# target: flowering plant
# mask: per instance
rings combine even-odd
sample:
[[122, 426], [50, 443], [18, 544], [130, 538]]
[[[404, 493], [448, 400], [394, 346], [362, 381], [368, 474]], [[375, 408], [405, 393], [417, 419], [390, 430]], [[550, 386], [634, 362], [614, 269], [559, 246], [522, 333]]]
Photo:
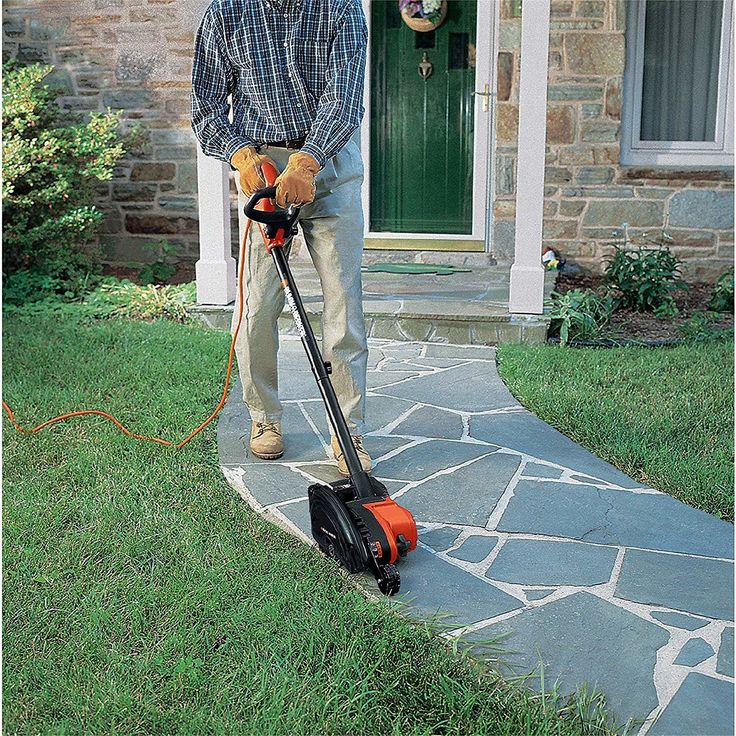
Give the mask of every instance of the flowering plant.
[[439, 21], [441, 13], [441, 0], [399, 0], [399, 7], [402, 13], [405, 9], [411, 17], [416, 17], [425, 18], [434, 23]]

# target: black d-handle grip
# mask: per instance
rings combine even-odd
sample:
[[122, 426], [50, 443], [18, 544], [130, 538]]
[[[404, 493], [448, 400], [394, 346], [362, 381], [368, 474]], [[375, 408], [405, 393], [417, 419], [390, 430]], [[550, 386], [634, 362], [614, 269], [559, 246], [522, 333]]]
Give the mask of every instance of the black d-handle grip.
[[286, 209], [276, 209], [271, 211], [267, 211], [256, 209], [256, 205], [263, 199], [274, 199], [276, 195], [276, 185], [264, 188], [255, 191], [246, 203], [244, 207], [244, 212], [246, 216], [252, 220], [265, 224], [283, 227], [285, 231], [289, 230], [297, 220], [299, 213], [299, 208], [292, 204]]

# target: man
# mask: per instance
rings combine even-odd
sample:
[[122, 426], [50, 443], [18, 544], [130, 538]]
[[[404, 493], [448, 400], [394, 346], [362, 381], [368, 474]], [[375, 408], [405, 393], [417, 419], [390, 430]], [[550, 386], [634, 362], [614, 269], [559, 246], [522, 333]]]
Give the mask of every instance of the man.
[[[276, 202], [283, 207], [291, 203], [301, 206], [299, 223], [323, 289], [322, 346], [324, 359], [332, 363], [332, 380], [363, 468], [369, 470], [372, 463], [362, 444], [368, 352], [362, 308], [361, 260], [363, 245], [363, 216], [360, 192], [363, 173], [358, 130], [364, 111], [362, 101], [368, 27], [359, 0], [215, 0], [207, 9], [197, 33], [192, 78], [192, 126], [205, 154], [229, 163], [238, 173], [239, 201], [266, 185], [259, 167], [268, 160], [281, 172], [277, 180]], [[251, 227], [244, 273], [244, 315], [236, 349], [244, 396], [252, 420], [250, 449], [258, 458], [275, 459], [283, 455], [282, 414], [277, 382], [278, 319], [285, 299], [258, 227]], [[348, 475], [346, 462], [333, 435], [332, 446], [341, 474]], [[233, 122], [228, 121], [228, 95], [232, 95]]]

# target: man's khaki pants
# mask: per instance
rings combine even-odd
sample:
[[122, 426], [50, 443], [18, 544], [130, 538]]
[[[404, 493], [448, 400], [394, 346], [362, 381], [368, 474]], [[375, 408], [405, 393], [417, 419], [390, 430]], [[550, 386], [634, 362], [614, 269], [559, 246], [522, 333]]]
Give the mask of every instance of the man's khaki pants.
[[[364, 228], [361, 194], [363, 164], [357, 133], [316, 175], [316, 196], [313, 202], [301, 208], [299, 222], [308, 250], [321, 282], [324, 302], [322, 320], [322, 355], [332, 366], [331, 380], [352, 434], [362, 434], [364, 430], [366, 375], [368, 352], [362, 306], [361, 264]], [[277, 353], [278, 349], [278, 318], [284, 307], [284, 295], [271, 256], [267, 253], [257, 224], [253, 223], [250, 228], [243, 279], [244, 304], [243, 319], [236, 346], [236, 352], [243, 389], [243, 397], [253, 421], [269, 422], [282, 420], [282, 407], [278, 395]], [[292, 150], [264, 145], [260, 151], [273, 159], [280, 171], [284, 170]], [[238, 184], [240, 211], [246, 200]], [[239, 311], [237, 300], [232, 329]], [[288, 255], [290, 240], [285, 248]]]

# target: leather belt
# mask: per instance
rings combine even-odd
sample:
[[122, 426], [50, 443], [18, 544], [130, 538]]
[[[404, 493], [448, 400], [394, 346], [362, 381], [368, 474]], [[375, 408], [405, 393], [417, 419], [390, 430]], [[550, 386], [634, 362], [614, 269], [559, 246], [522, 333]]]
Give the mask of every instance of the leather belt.
[[304, 144], [307, 137], [304, 136], [300, 138], [278, 141], [268, 141], [261, 145], [268, 146], [279, 147], [283, 148], [292, 149], [300, 149]]

